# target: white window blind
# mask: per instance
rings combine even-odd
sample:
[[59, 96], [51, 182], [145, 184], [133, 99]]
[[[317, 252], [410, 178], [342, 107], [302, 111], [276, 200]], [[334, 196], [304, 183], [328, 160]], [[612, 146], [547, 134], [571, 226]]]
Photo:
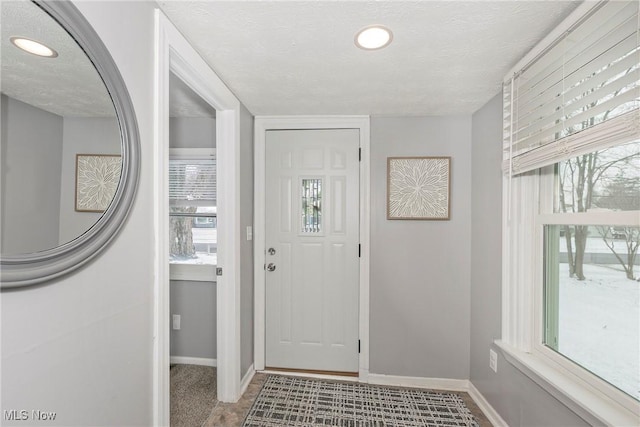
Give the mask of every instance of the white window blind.
[[513, 175], [529, 171], [580, 155], [640, 138], [640, 20], [638, 12], [640, 1], [611, 1], [599, 3], [550, 46], [515, 74], [505, 78], [503, 95], [504, 111], [504, 171]]
[[216, 205], [216, 162], [215, 158], [210, 158], [206, 159], [170, 159], [169, 164], [169, 198], [171, 206], [193, 206], [200, 207]]

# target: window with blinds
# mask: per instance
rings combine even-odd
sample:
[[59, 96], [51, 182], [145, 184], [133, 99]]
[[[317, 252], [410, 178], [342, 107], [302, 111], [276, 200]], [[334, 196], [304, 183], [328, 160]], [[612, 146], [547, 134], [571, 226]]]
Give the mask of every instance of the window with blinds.
[[210, 153], [202, 153], [197, 150], [184, 151], [180, 154], [170, 157], [169, 162], [169, 184], [170, 264], [207, 265], [217, 265], [217, 200], [216, 162], [215, 155]]
[[503, 95], [504, 113], [504, 171], [513, 175], [529, 171], [586, 153], [637, 140], [640, 134], [640, 21], [638, 10], [640, 1], [611, 1], [600, 3], [533, 60], [514, 74], [505, 78]]
[[[623, 425], [637, 419], [640, 376], [638, 304], [627, 304], [637, 295], [640, 242], [640, 32], [639, 1], [584, 2], [553, 33], [529, 54], [504, 81], [503, 168], [508, 179], [503, 179], [504, 208], [503, 237], [503, 338], [507, 355], [529, 354], [530, 359], [521, 363], [535, 372], [554, 372], [545, 377], [554, 389], [584, 410], [596, 415], [597, 423]], [[620, 406], [610, 411], [612, 401]]]
[[169, 198], [171, 206], [216, 206], [216, 162], [214, 158], [208, 158], [206, 159], [170, 159], [169, 164]]

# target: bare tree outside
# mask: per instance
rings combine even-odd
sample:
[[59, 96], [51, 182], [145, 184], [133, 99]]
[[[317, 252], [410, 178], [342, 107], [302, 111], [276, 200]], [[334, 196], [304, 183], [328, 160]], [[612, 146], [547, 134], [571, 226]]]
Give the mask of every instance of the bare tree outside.
[[[560, 212], [586, 212], [595, 208], [604, 208], [614, 210], [628, 210], [619, 205], [615, 206], [607, 202], [602, 189], [613, 190], [615, 185], [627, 186], [627, 180], [637, 180], [640, 173], [638, 163], [640, 156], [638, 141], [632, 143], [586, 154], [559, 163], [557, 172], [558, 176], [559, 192], [558, 208]], [[565, 225], [562, 230], [566, 241], [569, 276], [584, 280], [584, 258], [589, 226], [583, 225], [570, 226]], [[566, 129], [563, 133], [556, 135], [556, 138], [564, 137], [588, 129], [613, 117], [629, 111], [638, 106], [636, 100], [604, 112]], [[639, 82], [634, 82], [621, 88], [602, 99], [597, 99], [573, 114], [579, 115], [621, 94], [637, 88]], [[610, 83], [625, 77], [638, 70], [638, 64], [634, 65], [604, 82], [598, 87], [589, 92], [581, 94], [578, 99], [590, 96]], [[605, 67], [601, 71], [613, 66], [627, 56]], [[635, 187], [635, 198], [640, 197]], [[597, 76], [596, 73], [584, 80]]]
[[[563, 213], [572, 212], [586, 212], [594, 209], [623, 210], [636, 210], [635, 206], [640, 202], [640, 143], [633, 143], [587, 154], [562, 162], [558, 166], [559, 202], [559, 211]], [[570, 277], [575, 277], [580, 280], [585, 280], [583, 265], [586, 245], [589, 234], [589, 225], [578, 225], [574, 226], [564, 225], [563, 230], [566, 243]], [[632, 240], [634, 233], [628, 233]]]
[[[196, 257], [195, 247], [193, 241], [193, 217], [186, 217], [170, 216], [170, 257], [173, 259], [187, 259]], [[195, 213], [197, 209], [196, 207], [171, 207], [171, 213]]]
[[[635, 280], [634, 267], [637, 257], [638, 250], [640, 246], [640, 229], [636, 227], [618, 226], [620, 227], [598, 227], [598, 231], [606, 245], [614, 255], [624, 270], [628, 279]], [[606, 208], [622, 210], [640, 210], [640, 177], [627, 177], [618, 175], [607, 184], [602, 195], [598, 198], [597, 202], [599, 206]]]

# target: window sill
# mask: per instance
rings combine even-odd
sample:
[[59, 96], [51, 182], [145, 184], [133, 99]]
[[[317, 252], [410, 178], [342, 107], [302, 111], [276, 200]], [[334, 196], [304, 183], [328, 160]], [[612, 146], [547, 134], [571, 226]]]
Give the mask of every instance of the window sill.
[[618, 403], [602, 394], [597, 390], [564, 369], [557, 367], [538, 356], [520, 350], [497, 339], [494, 343], [499, 347], [506, 360], [583, 419], [593, 425], [603, 424], [621, 426], [627, 426], [638, 425], [639, 416]]
[[170, 264], [170, 280], [196, 281], [207, 282], [217, 282], [216, 273], [216, 265], [179, 264]]

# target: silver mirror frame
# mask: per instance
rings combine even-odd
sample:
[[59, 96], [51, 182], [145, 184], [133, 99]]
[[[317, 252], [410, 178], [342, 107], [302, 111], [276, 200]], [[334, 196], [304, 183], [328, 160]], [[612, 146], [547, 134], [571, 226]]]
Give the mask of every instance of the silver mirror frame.
[[117, 234], [122, 227], [132, 207], [137, 189], [140, 165], [140, 152], [139, 133], [134, 108], [122, 76], [108, 50], [98, 35], [86, 19], [70, 1], [47, 1], [32, 1], [47, 13], [63, 27], [75, 40], [93, 64], [102, 79], [114, 105], [120, 129], [122, 152], [122, 168], [120, 180], [116, 193], [109, 207], [95, 224], [79, 237], [58, 247], [30, 254], [0, 256], [0, 286], [2, 290], [40, 284], [67, 274], [81, 267], [101, 253]]

